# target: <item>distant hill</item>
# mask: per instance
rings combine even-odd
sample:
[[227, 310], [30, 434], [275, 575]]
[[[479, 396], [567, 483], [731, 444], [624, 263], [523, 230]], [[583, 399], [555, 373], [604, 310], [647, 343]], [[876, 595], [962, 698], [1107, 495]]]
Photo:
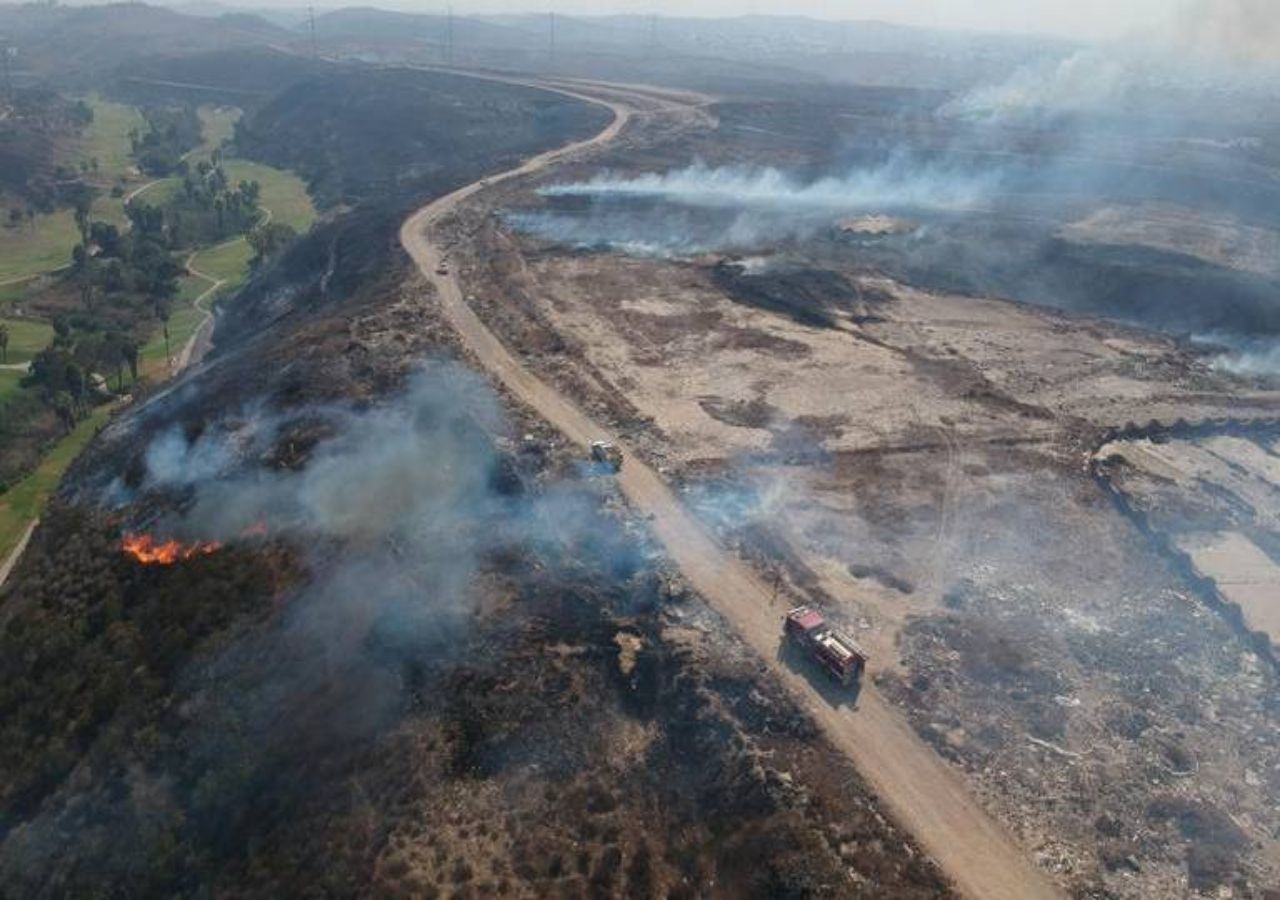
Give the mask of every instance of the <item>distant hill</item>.
[[17, 45], [20, 77], [52, 80], [78, 87], [94, 87], [96, 76], [131, 59], [148, 55], [169, 56], [253, 46], [265, 46], [293, 39], [291, 34], [255, 16], [236, 14], [214, 19], [190, 17], [165, 8], [136, 3], [84, 7], [0, 6], [0, 31]]
[[[388, 11], [369, 7], [350, 7], [316, 16], [316, 30], [319, 37], [337, 37], [370, 38], [444, 42], [450, 27], [449, 17], [435, 14], [418, 14]], [[529, 37], [524, 31], [468, 17], [454, 16], [452, 20], [453, 39], [457, 43], [492, 47], [519, 46], [528, 43]], [[306, 24], [299, 26], [299, 30], [305, 30]]]
[[112, 94], [130, 102], [141, 104], [171, 100], [224, 103], [246, 109], [254, 108], [276, 94], [328, 67], [327, 63], [314, 61], [310, 57], [259, 46], [250, 46], [178, 56], [143, 57], [123, 63], [116, 71], [109, 85]]

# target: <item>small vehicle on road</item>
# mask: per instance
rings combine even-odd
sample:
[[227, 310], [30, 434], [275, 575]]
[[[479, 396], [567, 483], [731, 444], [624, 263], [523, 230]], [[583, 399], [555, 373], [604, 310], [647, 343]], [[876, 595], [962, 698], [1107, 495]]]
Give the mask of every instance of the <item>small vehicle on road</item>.
[[864, 672], [867, 660], [865, 653], [848, 635], [829, 626], [820, 612], [808, 606], [800, 606], [793, 609], [787, 614], [784, 624], [784, 632], [789, 641], [822, 667], [827, 674], [842, 686], [851, 686], [859, 680]]
[[448, 262], [442, 259], [438, 263], [434, 270], [436, 275], [445, 276], [449, 274]]
[[623, 456], [619, 447], [611, 442], [603, 441], [593, 441], [590, 447], [590, 454], [593, 462], [601, 465], [608, 466], [613, 473], [620, 471], [623, 464]]

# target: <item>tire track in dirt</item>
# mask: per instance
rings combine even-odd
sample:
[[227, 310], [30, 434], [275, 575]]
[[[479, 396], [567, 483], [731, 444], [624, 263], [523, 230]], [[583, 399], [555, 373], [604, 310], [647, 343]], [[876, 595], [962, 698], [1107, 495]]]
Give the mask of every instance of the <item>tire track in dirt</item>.
[[[1031, 863], [1009, 834], [980, 807], [967, 790], [962, 778], [913, 732], [903, 718], [868, 684], [863, 688], [857, 710], [831, 703], [815, 685], [783, 664], [779, 657], [783, 608], [751, 568], [718, 544], [655, 471], [631, 454], [618, 477], [620, 488], [633, 506], [648, 517], [651, 529], [692, 586], [727, 620], [811, 714], [831, 742], [852, 761], [899, 822], [920, 842], [964, 895], [985, 900], [1033, 900], [1063, 896], [1061, 891]], [[542, 88], [611, 109], [614, 121], [595, 137], [534, 156], [519, 167], [462, 188], [419, 209], [403, 223], [400, 242], [435, 289], [441, 309], [481, 365], [519, 399], [585, 449], [593, 439], [617, 439], [516, 359], [465, 302], [456, 274], [439, 272], [446, 251], [432, 242], [428, 229], [486, 186], [532, 174], [613, 141], [636, 113], [633, 103], [679, 104], [679, 99], [608, 86], [545, 84], [509, 79], [513, 83]]]

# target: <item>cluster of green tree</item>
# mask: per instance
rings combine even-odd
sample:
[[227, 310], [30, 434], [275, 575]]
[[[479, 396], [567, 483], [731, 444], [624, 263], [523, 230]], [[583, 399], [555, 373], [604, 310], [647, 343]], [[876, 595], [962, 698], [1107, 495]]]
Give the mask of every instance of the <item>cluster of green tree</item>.
[[296, 230], [287, 224], [271, 222], [261, 225], [251, 230], [246, 236], [247, 242], [254, 252], [250, 264], [255, 269], [287, 247], [297, 236]]
[[152, 107], [142, 110], [147, 124], [146, 134], [139, 134], [136, 130], [130, 133], [132, 152], [141, 170], [146, 174], [161, 177], [183, 172], [185, 168], [183, 156], [200, 143], [202, 132], [201, 122], [194, 106], [176, 107]]
[[14, 227], [33, 220], [36, 212], [46, 212], [71, 203], [89, 187], [82, 180], [93, 166], [87, 162], [79, 168], [56, 162], [61, 147], [93, 121], [93, 109], [81, 101], [71, 101], [54, 92], [42, 89], [29, 89], [17, 93], [0, 134], [0, 193], [8, 198], [7, 226]]
[[164, 207], [170, 242], [174, 247], [186, 247], [214, 243], [249, 231], [262, 216], [259, 205], [260, 189], [258, 182], [242, 180], [234, 186], [230, 184], [222, 164], [219, 151], [215, 150], [210, 161], [199, 161], [194, 169], [187, 168], [182, 177], [182, 188]]
[[55, 318], [53, 342], [34, 357], [23, 385], [33, 389], [68, 431], [90, 411], [95, 402], [106, 399], [106, 378], [115, 375], [116, 389], [123, 392], [126, 369], [134, 382], [138, 379], [139, 346], [150, 324], [158, 320], [167, 335], [169, 308], [182, 268], [171, 253], [162, 213], [154, 207], [132, 204], [127, 210], [132, 227], [123, 232], [112, 224], [90, 220], [88, 203], [76, 208], [76, 219], [81, 231], [81, 242], [74, 247], [72, 265], [60, 282], [64, 290], [78, 298], [78, 306]]
[[108, 395], [105, 385], [94, 384], [94, 374], [103, 371], [116, 373], [118, 389], [123, 390], [123, 374], [126, 366], [135, 382], [138, 376], [139, 342], [130, 335], [116, 331], [77, 333], [70, 327], [65, 319], [55, 320], [55, 338], [52, 344], [33, 357], [24, 385], [38, 387], [43, 401], [56, 415], [68, 433], [88, 413], [96, 402], [106, 399]]

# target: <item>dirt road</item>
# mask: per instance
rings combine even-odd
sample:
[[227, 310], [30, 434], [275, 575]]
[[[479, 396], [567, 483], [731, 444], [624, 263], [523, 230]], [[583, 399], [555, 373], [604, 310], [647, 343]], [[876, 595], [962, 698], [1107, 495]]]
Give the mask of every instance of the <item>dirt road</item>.
[[[655, 471], [630, 454], [619, 476], [620, 487], [635, 508], [650, 517], [651, 528], [690, 583], [729, 622], [813, 716], [833, 744], [847, 754], [895, 816], [929, 852], [964, 895], [985, 900], [1030, 900], [1061, 896], [1050, 880], [1033, 866], [1005, 830], [990, 818], [967, 792], [961, 777], [937, 756], [869, 684], [863, 689], [857, 710], [831, 704], [814, 685], [778, 660], [783, 608], [752, 570], [710, 536]], [[517, 360], [466, 304], [455, 274], [437, 271], [446, 251], [433, 243], [429, 228], [487, 185], [527, 175], [614, 140], [636, 111], [625, 90], [611, 86], [600, 96], [585, 86], [541, 85], [546, 89], [610, 108], [615, 120], [596, 137], [533, 157], [518, 168], [462, 188], [418, 210], [401, 226], [401, 243], [436, 289], [442, 310], [480, 363], [512, 392], [581, 447], [599, 439], [619, 440]], [[645, 104], [680, 102], [648, 92], [641, 99]]]

